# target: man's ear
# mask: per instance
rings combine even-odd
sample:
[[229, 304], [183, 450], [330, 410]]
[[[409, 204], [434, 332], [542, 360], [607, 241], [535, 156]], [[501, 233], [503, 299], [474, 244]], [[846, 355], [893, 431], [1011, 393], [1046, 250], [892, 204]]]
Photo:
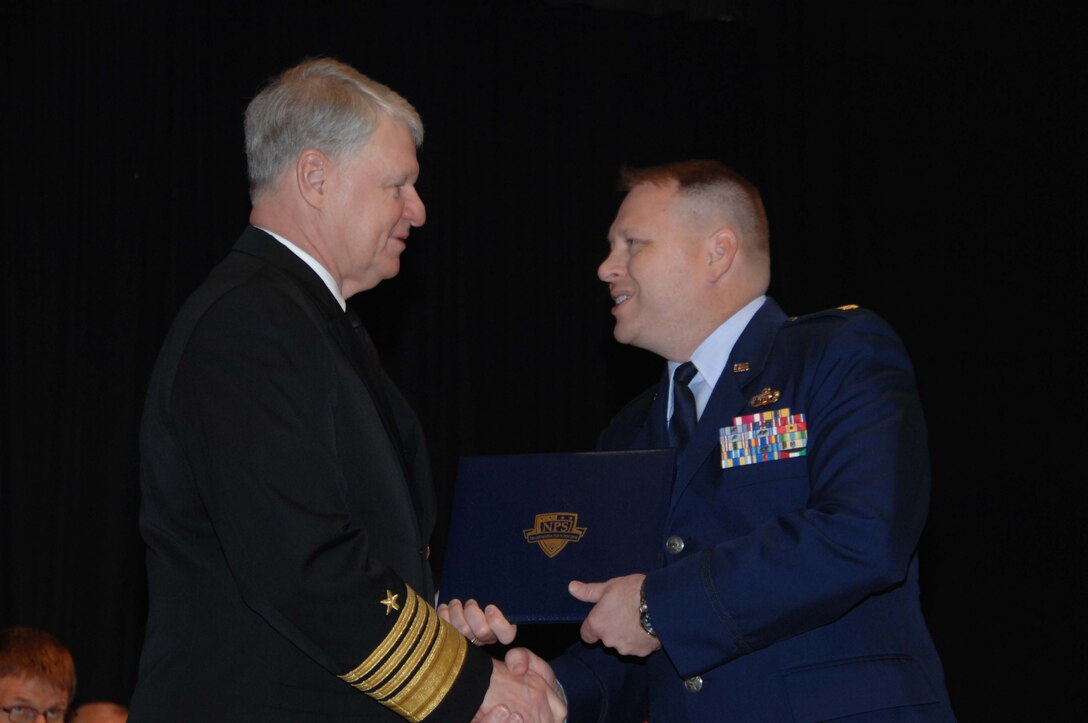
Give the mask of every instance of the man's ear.
[[727, 227], [721, 227], [708, 237], [709, 258], [708, 269], [710, 282], [717, 282], [733, 265], [738, 251], [739, 241], [734, 231]]
[[301, 195], [309, 205], [315, 208], [323, 208], [328, 200], [329, 177], [331, 169], [331, 161], [325, 154], [316, 149], [307, 149], [301, 153], [296, 164], [296, 179]]

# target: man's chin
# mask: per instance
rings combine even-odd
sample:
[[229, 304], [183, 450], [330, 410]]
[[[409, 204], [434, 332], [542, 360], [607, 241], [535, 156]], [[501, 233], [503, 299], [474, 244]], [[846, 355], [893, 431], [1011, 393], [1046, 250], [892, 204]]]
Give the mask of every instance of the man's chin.
[[621, 344], [630, 345], [633, 341], [633, 335], [628, 329], [624, 328], [623, 323], [617, 323], [613, 331], [614, 339]]
[[401, 268], [399, 256], [394, 256], [384, 260], [381, 271], [381, 279], [386, 280], [391, 279], [397, 276], [400, 272]]

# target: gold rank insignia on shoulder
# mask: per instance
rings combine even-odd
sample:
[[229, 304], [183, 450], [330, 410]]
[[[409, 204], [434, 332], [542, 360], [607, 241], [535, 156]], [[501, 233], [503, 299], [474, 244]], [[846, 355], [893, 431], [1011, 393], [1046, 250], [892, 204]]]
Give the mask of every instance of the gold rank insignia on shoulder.
[[767, 387], [751, 398], [749, 402], [752, 407], [758, 407], [763, 406], [777, 402], [780, 397], [780, 392]]
[[733, 373], [741, 373], [749, 371], [750, 366], [748, 362], [733, 363], [732, 369]]
[[855, 310], [861, 308], [857, 305], [853, 304], [848, 304], [844, 305], [838, 307], [837, 306], [838, 310], [846, 311]]
[[549, 558], [553, 558], [563, 550], [569, 542], [579, 542], [588, 528], [578, 526], [578, 513], [570, 512], [553, 512], [535, 515], [534, 527], [530, 529], [523, 529], [524, 538], [530, 544], [537, 544], [540, 548]]
[[390, 614], [392, 610], [400, 611], [400, 605], [398, 601], [399, 594], [395, 594], [390, 590], [386, 589], [386, 598], [379, 603], [386, 607], [386, 617]]

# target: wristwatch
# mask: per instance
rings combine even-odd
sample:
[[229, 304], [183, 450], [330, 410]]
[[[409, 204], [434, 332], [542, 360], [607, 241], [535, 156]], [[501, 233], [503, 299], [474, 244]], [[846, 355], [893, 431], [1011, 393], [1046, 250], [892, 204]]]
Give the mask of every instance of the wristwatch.
[[643, 582], [640, 588], [639, 610], [640, 622], [642, 627], [647, 634], [653, 637], [657, 637], [652, 624], [646, 599], [645, 586], [645, 582]]

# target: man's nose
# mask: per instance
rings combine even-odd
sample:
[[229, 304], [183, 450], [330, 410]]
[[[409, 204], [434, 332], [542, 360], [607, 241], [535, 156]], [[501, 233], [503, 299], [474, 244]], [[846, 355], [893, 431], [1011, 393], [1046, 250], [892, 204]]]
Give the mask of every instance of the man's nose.
[[409, 222], [412, 227], [418, 227], [424, 225], [426, 218], [426, 211], [425, 206], [418, 192], [414, 186], [410, 186], [404, 209], [404, 216]]
[[622, 276], [624, 268], [618, 253], [616, 249], [612, 249], [608, 255], [598, 268], [598, 278], [605, 283], [612, 283]]

